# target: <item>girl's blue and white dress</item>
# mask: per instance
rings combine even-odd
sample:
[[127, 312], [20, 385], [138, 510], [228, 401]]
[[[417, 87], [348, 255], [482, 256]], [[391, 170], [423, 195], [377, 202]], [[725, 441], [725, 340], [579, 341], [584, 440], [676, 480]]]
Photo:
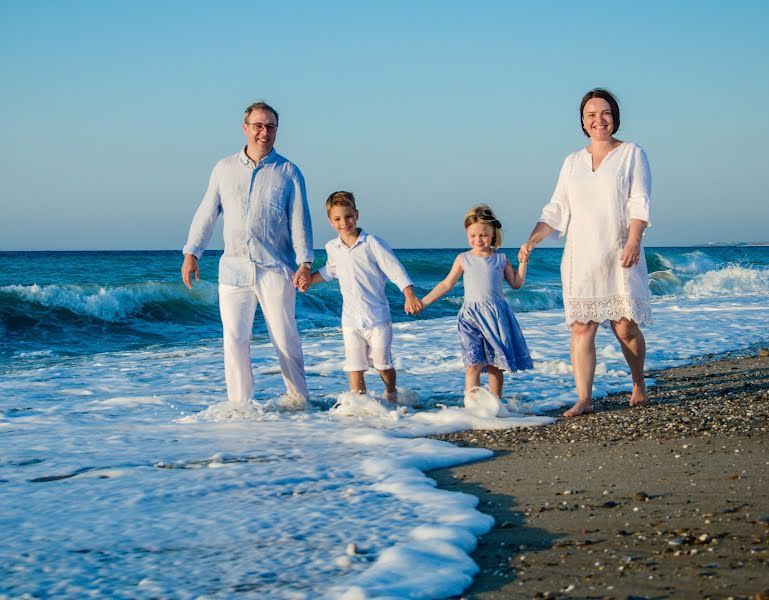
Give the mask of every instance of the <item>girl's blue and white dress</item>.
[[468, 251], [461, 255], [463, 269], [464, 301], [458, 315], [458, 326], [463, 359], [465, 367], [481, 364], [490, 365], [510, 372], [534, 368], [528, 348], [520, 327], [512, 311], [503, 294], [504, 270], [508, 260], [504, 254], [497, 252], [487, 257], [477, 256]]

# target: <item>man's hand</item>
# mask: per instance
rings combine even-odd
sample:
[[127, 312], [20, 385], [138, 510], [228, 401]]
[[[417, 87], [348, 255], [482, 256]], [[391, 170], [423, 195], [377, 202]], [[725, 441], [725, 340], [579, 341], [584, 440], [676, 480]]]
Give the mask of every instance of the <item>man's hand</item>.
[[185, 254], [183, 263], [181, 270], [182, 279], [185, 285], [190, 289], [192, 289], [191, 275], [194, 274], [196, 282], [199, 278], [199, 267], [197, 258], [192, 254]]
[[306, 292], [312, 284], [310, 269], [304, 262], [295, 273], [292, 280], [293, 285], [301, 292]]

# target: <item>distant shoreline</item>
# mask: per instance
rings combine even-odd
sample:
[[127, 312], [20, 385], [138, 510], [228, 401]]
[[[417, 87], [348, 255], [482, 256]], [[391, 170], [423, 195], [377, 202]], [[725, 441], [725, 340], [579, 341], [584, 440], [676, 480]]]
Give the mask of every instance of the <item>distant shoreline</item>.
[[[112, 253], [116, 254], [123, 253], [175, 253], [182, 254], [181, 249], [61, 249], [51, 250], [29, 249], [20, 249], [16, 250], [0, 249], [0, 255], [5, 254], [61, 253], [94, 253], [105, 254]], [[654, 250], [670, 248], [674, 249], [689, 248], [695, 249], [702, 248], [728, 248], [751, 247], [769, 247], [769, 242], [710, 242], [696, 245], [671, 245], [645, 246], [645, 250]], [[466, 247], [436, 247], [406, 248], [396, 247], [395, 250], [402, 251], [431, 251], [435, 250], [464, 252]], [[561, 246], [555, 245], [553, 246], [542, 246], [539, 250], [562, 250]], [[500, 250], [518, 251], [519, 246], [503, 246]], [[206, 249], [206, 254], [224, 252], [221, 248]], [[323, 251], [322, 247], [313, 249], [315, 251]]]

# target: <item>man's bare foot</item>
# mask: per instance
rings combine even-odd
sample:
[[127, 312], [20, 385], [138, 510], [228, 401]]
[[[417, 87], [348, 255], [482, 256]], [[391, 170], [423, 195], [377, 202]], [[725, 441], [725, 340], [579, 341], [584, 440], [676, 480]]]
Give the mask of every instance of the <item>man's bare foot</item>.
[[648, 399], [647, 394], [646, 387], [645, 383], [637, 384], [633, 383], [633, 388], [629, 402], [630, 406], [644, 406], [648, 404]]
[[300, 395], [290, 393], [286, 393], [277, 399], [277, 405], [280, 410], [291, 412], [298, 412], [306, 410], [309, 406], [308, 400]]
[[397, 390], [391, 391], [389, 391], [385, 390], [384, 395], [385, 400], [389, 403], [392, 404], [398, 404], [398, 394]]
[[585, 414], [593, 413], [593, 407], [592, 402], [577, 402], [573, 407], [563, 413], [563, 416], [567, 418], [571, 418]]

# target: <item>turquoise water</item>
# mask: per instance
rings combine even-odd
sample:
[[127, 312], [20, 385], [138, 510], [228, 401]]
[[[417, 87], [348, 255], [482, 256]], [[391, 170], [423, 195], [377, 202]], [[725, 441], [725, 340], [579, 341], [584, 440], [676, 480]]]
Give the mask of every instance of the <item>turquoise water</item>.
[[[156, 344], [177, 345], [221, 336], [216, 286], [218, 252], [208, 252], [201, 262], [202, 280], [189, 292], [179, 280], [180, 258], [179, 252], [0, 252], [0, 358], [31, 352], [70, 355], [139, 348]], [[687, 295], [687, 283], [712, 277], [712, 285], [718, 285], [716, 274], [735, 267], [745, 270], [743, 279], [722, 290], [723, 294], [743, 293], [746, 286], [762, 290], [769, 265], [769, 247], [732, 246], [688, 248], [647, 248], [651, 293], [656, 296]], [[526, 284], [520, 291], [507, 290], [509, 301], [516, 312], [560, 309], [560, 249], [539, 248], [532, 257]], [[297, 309], [299, 327], [308, 335], [317, 334], [317, 330], [338, 325], [342, 302], [336, 282], [314, 286], [307, 294], [298, 294]], [[399, 250], [395, 251], [414, 281], [418, 294], [424, 294], [446, 275], [459, 249]], [[462, 298], [461, 281], [456, 288], [417, 319], [435, 319], [456, 314]], [[395, 323], [411, 319], [402, 312], [402, 295], [390, 284], [387, 291]], [[267, 332], [259, 314], [253, 329], [257, 340], [265, 338]], [[316, 269], [326, 260], [323, 250], [317, 252]], [[517, 250], [504, 250], [515, 265]]]

